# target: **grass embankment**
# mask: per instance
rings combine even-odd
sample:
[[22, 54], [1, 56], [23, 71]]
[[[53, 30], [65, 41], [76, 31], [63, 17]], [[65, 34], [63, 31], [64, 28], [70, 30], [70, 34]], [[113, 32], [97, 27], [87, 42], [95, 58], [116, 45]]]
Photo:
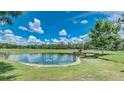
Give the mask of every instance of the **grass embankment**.
[[[120, 56], [124, 54], [123, 52], [113, 52], [109, 51], [111, 52], [106, 52], [107, 54], [103, 56], [88, 56], [84, 58], [83, 56], [81, 59], [81, 64], [73, 66], [57, 68], [58, 67], [50, 68], [43, 68], [28, 66], [12, 60], [0, 59], [0, 80], [124, 80], [124, 72], [120, 72], [123, 70], [124, 70], [124, 64], [122, 64], [123, 61], [124, 63], [124, 59], [122, 56], [120, 61]], [[61, 51], [63, 53], [71, 53], [74, 51], [72, 50], [35, 50], [8, 50], [12, 53], [43, 53], [40, 51], [54, 51], [54, 53], [57, 53]], [[110, 61], [102, 58], [104, 57], [110, 59], [112, 60]], [[113, 60], [117, 60], [119, 62], [111, 61]], [[0, 50], [0, 51], [4, 52], [6, 50]], [[115, 59], [111, 59], [113, 58], [113, 55]], [[107, 57], [108, 56], [110, 57]], [[121, 64], [120, 62], [121, 61]]]
[[15, 54], [19, 54], [32, 53], [62, 53], [60, 54], [65, 53], [72, 53], [78, 51], [74, 49], [0, 49], [0, 53], [4, 53]]
[[115, 52], [107, 54], [99, 58], [101, 58], [101, 59], [115, 62], [123, 63], [124, 65], [124, 51], [118, 51], [120, 52]]

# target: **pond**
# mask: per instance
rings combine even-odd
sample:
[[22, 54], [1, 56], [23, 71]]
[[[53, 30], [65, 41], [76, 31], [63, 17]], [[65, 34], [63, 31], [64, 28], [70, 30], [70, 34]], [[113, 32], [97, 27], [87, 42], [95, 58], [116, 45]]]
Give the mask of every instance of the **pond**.
[[76, 59], [76, 56], [72, 54], [17, 54], [15, 55], [8, 55], [7, 58], [9, 59], [18, 61], [23, 63], [34, 64], [49, 65], [62, 65], [74, 63]]

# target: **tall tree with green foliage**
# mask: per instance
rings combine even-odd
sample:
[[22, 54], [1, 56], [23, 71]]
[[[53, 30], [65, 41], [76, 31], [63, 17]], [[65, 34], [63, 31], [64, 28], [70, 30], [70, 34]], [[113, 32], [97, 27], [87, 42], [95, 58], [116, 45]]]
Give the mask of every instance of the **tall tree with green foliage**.
[[100, 48], [102, 50], [102, 54], [104, 54], [104, 50], [111, 46], [113, 42], [119, 38], [118, 33], [120, 30], [120, 24], [117, 22], [112, 22], [108, 20], [103, 21], [105, 20], [97, 20], [94, 27], [90, 29], [90, 33], [89, 36], [91, 39], [92, 44], [97, 48]]

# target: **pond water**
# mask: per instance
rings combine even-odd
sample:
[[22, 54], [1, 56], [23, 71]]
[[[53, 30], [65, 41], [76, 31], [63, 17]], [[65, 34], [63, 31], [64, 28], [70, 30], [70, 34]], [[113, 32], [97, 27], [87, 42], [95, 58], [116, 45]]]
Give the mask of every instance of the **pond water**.
[[34, 64], [50, 65], [60, 65], [74, 63], [76, 59], [76, 56], [71, 54], [18, 54], [14, 55], [8, 55], [7, 58], [10, 59], [25, 63]]

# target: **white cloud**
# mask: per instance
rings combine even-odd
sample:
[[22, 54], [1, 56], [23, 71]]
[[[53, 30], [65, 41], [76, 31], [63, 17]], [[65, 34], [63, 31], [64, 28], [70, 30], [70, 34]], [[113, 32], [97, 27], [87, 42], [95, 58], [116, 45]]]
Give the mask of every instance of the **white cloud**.
[[43, 43], [39, 38], [38, 40], [37, 38], [36, 43], [39, 44]]
[[34, 36], [30, 35], [28, 39], [28, 42], [36, 42], [37, 38]]
[[8, 29], [3, 31], [5, 32], [3, 33], [8, 34], [12, 34], [14, 33], [10, 30]]
[[66, 36], [67, 34], [66, 30], [64, 29], [60, 31], [59, 34], [61, 36]]
[[16, 42], [15, 36], [12, 34], [5, 34], [5, 38], [6, 38], [8, 42], [12, 43]]
[[34, 22], [29, 22], [29, 27], [32, 32], [37, 32], [35, 33], [43, 34], [44, 32], [41, 26], [40, 27], [41, 23], [40, 20], [35, 18], [34, 17]]
[[24, 42], [24, 41], [23, 37], [15, 35], [11, 33], [12, 34], [5, 34], [5, 38], [7, 43], [17, 44], [20, 45], [20, 43]]
[[52, 42], [55, 43], [59, 43], [59, 40], [55, 39], [51, 39]]
[[73, 21], [74, 25], [75, 24], [79, 23], [77, 21]]
[[51, 39], [52, 43], [59, 44], [57, 43], [70, 44], [68, 43], [74, 44], [86, 42], [88, 42], [90, 39], [88, 35], [89, 34], [84, 34], [86, 35], [82, 35], [78, 37], [70, 37], [72, 38], [61, 37], [58, 39]]
[[109, 20], [114, 21], [118, 19], [118, 18], [122, 18], [122, 14], [124, 14], [124, 11], [109, 11], [111, 12], [107, 11], [105, 12], [106, 11], [102, 11], [98, 13], [100, 13], [103, 14], [108, 17]]
[[89, 22], [86, 20], [82, 20], [81, 23], [83, 24], [87, 24]]
[[88, 35], [89, 34], [85, 34], [85, 35], [78, 36], [81, 38], [82, 38], [82, 39], [87, 37]]
[[[55, 44], [61, 43], [66, 44], [72, 43], [76, 44], [82, 42], [87, 38], [88, 34], [80, 36], [81, 37], [75, 37], [69, 38], [71, 37], [65, 38], [67, 37], [61, 37], [58, 39], [54, 39], [48, 40], [50, 39], [44, 39], [46, 40], [42, 41], [34, 36], [32, 35], [30, 35], [28, 39], [26, 39], [20, 36], [14, 34], [13, 31], [12, 31], [8, 29], [1, 32], [4, 32], [4, 34], [0, 34], [0, 42], [4, 42], [12, 44], [21, 45], [33, 45], [37, 44], [35, 45], [48, 44], [52, 43]], [[62, 32], [64, 31], [63, 29]]]
[[56, 44], [61, 43], [66, 44], [70, 44], [68, 43], [74, 44], [81, 43], [83, 40], [81, 38], [77, 37], [73, 37], [69, 39], [65, 38], [55, 39], [51, 39], [52, 43]]
[[89, 22], [86, 20], [72, 20], [73, 23], [76, 24], [80, 23], [83, 24], [87, 24]]
[[29, 29], [23, 26], [19, 26], [19, 29], [25, 31], [29, 31]]
[[99, 13], [109, 16], [114, 14], [118, 14], [119, 15], [124, 14], [124, 11], [100, 11]]
[[1, 38], [0, 41], [0, 43], [3, 43], [4, 42]]
[[41, 40], [36, 38], [35, 36], [31, 35], [30, 35], [27, 42], [30, 44], [38, 44], [36, 45], [43, 43]]
[[93, 11], [95, 12], [92, 12], [82, 13], [76, 16], [68, 18], [68, 19], [63, 20], [63, 22], [67, 21], [76, 20], [74, 19], [84, 18], [92, 15], [98, 12]]
[[113, 21], [115, 21], [119, 19], [117, 18], [122, 18], [121, 14], [113, 14], [109, 16], [108, 19], [108, 20]]
[[65, 38], [60, 38], [60, 43], [68, 44], [69, 43], [69, 39]]
[[52, 43], [55, 44], [63, 43], [64, 44], [68, 44], [69, 43], [69, 39], [61, 37], [62, 38], [56, 39], [51, 39]]
[[0, 38], [3, 43], [8, 43], [15, 44], [19, 44], [20, 46], [20, 42], [21, 44], [24, 40], [24, 38], [20, 36], [15, 35], [12, 30], [7, 29], [7, 30], [2, 31], [1, 29], [0, 34]]
[[31, 35], [31, 37], [30, 35], [28, 39], [26, 39], [20, 36], [14, 34], [13, 31], [12, 31], [8, 29], [7, 30], [1, 31], [0, 36], [0, 42], [4, 42], [12, 44], [21, 45], [29, 45], [38, 44], [36, 45], [41, 44], [45, 43], [39, 39], [38, 39], [34, 36]]
[[73, 20], [71, 21], [75, 24], [80, 23], [80, 20]]
[[18, 42], [22, 42], [22, 39], [24, 39], [20, 36], [15, 36], [16, 41]]
[[49, 39], [45, 39], [45, 42], [49, 42], [50, 40]]
[[49, 39], [45, 39], [44, 42], [46, 44], [50, 44], [50, 40]]
[[88, 32], [87, 34], [79, 36], [80, 40], [81, 38], [83, 42], [87, 42], [90, 41], [89, 34]]
[[5, 33], [1, 30], [0, 29], [0, 34], [4, 34]]
[[44, 31], [41, 26], [41, 23], [39, 19], [34, 18], [34, 22], [29, 22], [28, 24], [28, 28], [23, 26], [19, 26], [19, 29], [25, 31], [33, 32], [41, 34], [45, 33], [44, 32]]
[[15, 43], [16, 41], [16, 37], [11, 30], [7, 29], [8, 30], [4, 30], [4, 34], [5, 38], [8, 43]]
[[77, 37], [73, 37], [68, 41], [71, 43], [76, 44], [82, 42], [82, 39], [81, 39]]

